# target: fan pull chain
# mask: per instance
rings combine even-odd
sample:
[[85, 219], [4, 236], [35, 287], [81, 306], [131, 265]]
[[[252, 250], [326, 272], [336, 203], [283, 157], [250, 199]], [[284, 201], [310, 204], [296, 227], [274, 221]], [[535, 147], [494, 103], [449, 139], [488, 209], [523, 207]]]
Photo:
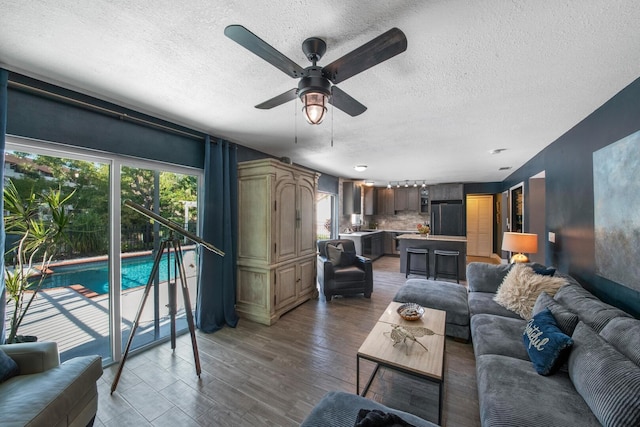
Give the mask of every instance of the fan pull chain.
[[332, 102], [331, 105], [331, 147], [335, 146], [334, 145], [334, 106]]
[[297, 106], [295, 101], [295, 99], [293, 103], [294, 107], [294, 143], [296, 144], [298, 143], [297, 130]]

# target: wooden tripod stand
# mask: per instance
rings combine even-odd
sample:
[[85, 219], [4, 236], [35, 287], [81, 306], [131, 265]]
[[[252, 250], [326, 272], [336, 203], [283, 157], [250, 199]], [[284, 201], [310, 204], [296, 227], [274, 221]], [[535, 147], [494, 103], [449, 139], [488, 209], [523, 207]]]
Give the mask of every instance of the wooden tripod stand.
[[[166, 252], [167, 258], [167, 267], [169, 271], [168, 278], [168, 303], [171, 325], [171, 348], [175, 351], [176, 343], [176, 325], [175, 325], [177, 309], [177, 280], [179, 279], [182, 290], [187, 321], [190, 333], [197, 375], [200, 377], [201, 372], [201, 368], [196, 339], [194, 322], [184, 266], [182, 251], [179, 239], [173, 237], [173, 233], [171, 233], [168, 239], [163, 239], [156, 254], [153, 266], [131, 330], [125, 350], [111, 388], [111, 395], [115, 391], [117, 386], [125, 363], [147, 299], [160, 265], [163, 254]], [[171, 280], [171, 254], [172, 250], [174, 254], [174, 280]]]

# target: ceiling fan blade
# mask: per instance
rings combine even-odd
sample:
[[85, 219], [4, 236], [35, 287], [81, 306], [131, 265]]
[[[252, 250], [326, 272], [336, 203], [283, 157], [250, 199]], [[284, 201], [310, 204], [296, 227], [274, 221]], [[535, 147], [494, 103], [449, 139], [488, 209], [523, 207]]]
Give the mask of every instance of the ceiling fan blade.
[[296, 78], [301, 77], [304, 71], [304, 69], [291, 60], [254, 34], [241, 25], [230, 25], [225, 28], [224, 34], [228, 37], [290, 76]]
[[403, 52], [407, 49], [407, 40], [403, 32], [397, 28], [392, 29], [375, 38], [367, 43], [329, 64], [323, 68], [323, 75], [335, 84], [339, 83], [390, 58]]
[[340, 89], [336, 86], [331, 86], [332, 94], [330, 98], [329, 102], [337, 108], [352, 116], [356, 116], [361, 114], [366, 111], [367, 107], [366, 107], [353, 98], [345, 92]]
[[270, 109], [274, 107], [278, 106], [292, 100], [296, 98], [298, 89], [294, 88], [277, 96], [262, 103], [255, 106], [255, 108], [262, 109]]

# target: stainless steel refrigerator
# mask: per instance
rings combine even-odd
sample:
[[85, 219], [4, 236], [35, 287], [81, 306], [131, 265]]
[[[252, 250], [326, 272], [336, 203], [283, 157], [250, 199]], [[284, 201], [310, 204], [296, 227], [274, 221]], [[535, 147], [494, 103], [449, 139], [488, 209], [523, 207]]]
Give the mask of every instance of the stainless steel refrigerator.
[[431, 207], [431, 233], [435, 235], [464, 236], [464, 206], [461, 201], [443, 201], [439, 202], [432, 202]]

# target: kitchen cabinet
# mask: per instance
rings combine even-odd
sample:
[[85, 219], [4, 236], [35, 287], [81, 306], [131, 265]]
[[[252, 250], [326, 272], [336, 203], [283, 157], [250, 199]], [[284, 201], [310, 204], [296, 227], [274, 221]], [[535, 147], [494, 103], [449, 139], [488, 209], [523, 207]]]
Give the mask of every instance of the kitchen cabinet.
[[300, 167], [289, 165], [273, 159], [265, 159], [238, 163], [238, 210], [239, 220], [237, 266], [238, 270], [237, 285], [236, 310], [240, 316], [270, 326], [285, 312], [311, 298], [315, 289], [316, 261], [315, 195], [319, 175]]
[[464, 191], [463, 184], [437, 184], [429, 187], [429, 191], [430, 195], [432, 201], [440, 201], [463, 200], [464, 198]]
[[377, 214], [384, 215], [384, 214], [391, 215], [395, 214], [395, 202], [394, 189], [390, 188], [376, 188], [377, 196]]
[[420, 190], [420, 214], [423, 215], [430, 217], [430, 201], [429, 188], [427, 187], [422, 187]]
[[377, 193], [374, 187], [363, 186], [364, 192], [363, 198], [364, 202], [364, 207], [363, 209], [364, 215], [373, 215], [377, 213]]
[[373, 260], [374, 260], [380, 257], [384, 254], [384, 232], [374, 232], [369, 234], [362, 237], [362, 255]]
[[418, 212], [420, 207], [420, 196], [418, 187], [402, 187], [394, 189], [394, 207], [395, 211], [411, 211]]
[[397, 253], [396, 246], [396, 242], [395, 238], [397, 234], [398, 233], [392, 232], [388, 232], [388, 231], [384, 233], [384, 254], [387, 255], [393, 255]]
[[351, 181], [347, 181], [343, 183], [343, 215], [361, 214], [361, 185]]

